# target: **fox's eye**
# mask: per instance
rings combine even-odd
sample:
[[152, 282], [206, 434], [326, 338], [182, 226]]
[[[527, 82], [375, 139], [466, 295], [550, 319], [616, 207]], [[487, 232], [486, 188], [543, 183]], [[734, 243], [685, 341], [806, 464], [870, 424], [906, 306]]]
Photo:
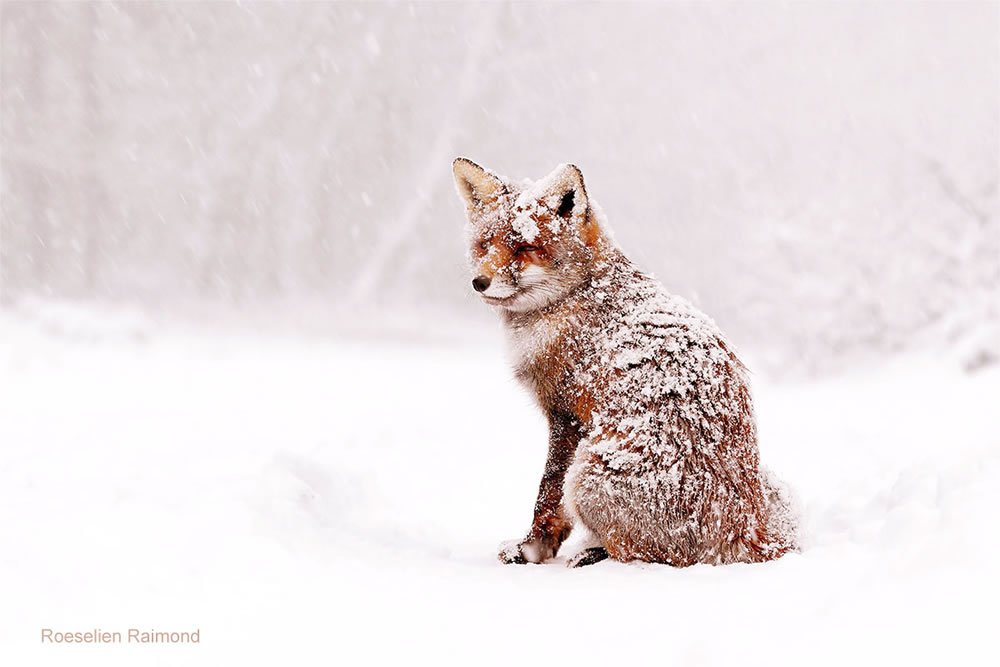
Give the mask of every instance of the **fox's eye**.
[[484, 251], [488, 249], [488, 243], [485, 241], [479, 241], [478, 246], [481, 250], [485, 250]]
[[534, 252], [540, 250], [539, 246], [525, 245], [521, 245], [516, 249], [515, 254], [520, 254], [528, 252]]

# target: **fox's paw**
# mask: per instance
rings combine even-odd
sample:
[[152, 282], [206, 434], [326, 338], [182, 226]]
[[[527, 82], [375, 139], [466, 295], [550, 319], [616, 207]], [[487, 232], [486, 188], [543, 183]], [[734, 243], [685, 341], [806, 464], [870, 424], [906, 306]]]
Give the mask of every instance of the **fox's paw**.
[[502, 543], [498, 557], [501, 562], [507, 564], [513, 564], [540, 563], [555, 556], [557, 548], [542, 539], [525, 539], [523, 540], [513, 540]]
[[510, 540], [502, 543], [500, 549], [498, 556], [499, 560], [505, 564], [523, 564], [527, 562], [521, 552], [521, 545], [519, 540]]
[[591, 547], [583, 550], [568, 559], [567, 563], [567, 567], [574, 568], [591, 565], [609, 558], [609, 554], [604, 547]]

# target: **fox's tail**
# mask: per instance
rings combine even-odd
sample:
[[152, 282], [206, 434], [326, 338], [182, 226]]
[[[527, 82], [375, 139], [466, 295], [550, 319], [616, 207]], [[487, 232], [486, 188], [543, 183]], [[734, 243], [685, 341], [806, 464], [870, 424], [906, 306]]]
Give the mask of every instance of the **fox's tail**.
[[762, 466], [760, 470], [762, 488], [767, 506], [768, 512], [767, 531], [774, 546], [785, 552], [799, 549], [800, 544], [801, 508], [798, 499], [787, 485], [773, 473]]

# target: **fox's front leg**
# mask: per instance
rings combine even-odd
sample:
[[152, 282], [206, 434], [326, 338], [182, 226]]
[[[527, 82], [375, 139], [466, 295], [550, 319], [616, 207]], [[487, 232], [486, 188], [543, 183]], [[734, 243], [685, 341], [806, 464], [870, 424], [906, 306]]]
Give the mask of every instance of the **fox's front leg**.
[[572, 526], [563, 509], [562, 500], [564, 479], [582, 435], [580, 423], [573, 417], [563, 413], [552, 411], [549, 415], [550, 434], [548, 455], [534, 510], [534, 519], [526, 537], [519, 541], [512, 541], [502, 545], [499, 557], [503, 563], [538, 563], [555, 556], [560, 546], [570, 533]]

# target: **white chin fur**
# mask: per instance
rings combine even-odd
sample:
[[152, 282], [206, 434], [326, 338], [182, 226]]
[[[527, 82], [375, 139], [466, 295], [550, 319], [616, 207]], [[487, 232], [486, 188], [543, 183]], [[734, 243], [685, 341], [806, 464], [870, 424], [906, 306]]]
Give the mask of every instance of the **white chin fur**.
[[499, 305], [507, 310], [515, 312], [528, 312], [541, 309], [549, 305], [559, 298], [559, 294], [554, 293], [542, 286], [527, 287], [514, 298]]
[[501, 282], [495, 281], [494, 280], [486, 290], [481, 293], [483, 296], [500, 299], [508, 298], [516, 293], [516, 290], [510, 286]]

